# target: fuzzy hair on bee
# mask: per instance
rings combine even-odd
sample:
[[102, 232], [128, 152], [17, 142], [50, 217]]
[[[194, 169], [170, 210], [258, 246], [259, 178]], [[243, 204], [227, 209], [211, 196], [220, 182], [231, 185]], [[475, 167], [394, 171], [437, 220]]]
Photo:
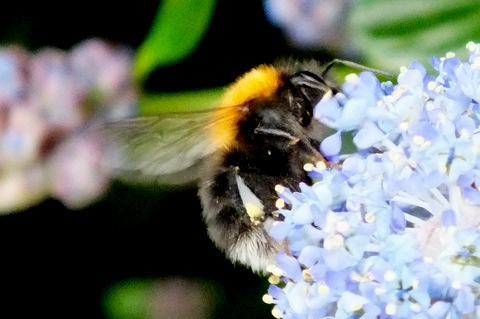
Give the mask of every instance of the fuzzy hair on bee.
[[154, 181], [165, 184], [197, 183], [205, 222], [209, 236], [218, 248], [224, 252], [229, 259], [247, 266], [257, 273], [265, 273], [268, 265], [275, 264], [276, 253], [283, 249], [288, 250], [288, 243], [278, 242], [268, 234], [273, 223], [280, 219], [275, 203], [278, 197], [274, 187], [281, 185], [298, 192], [300, 183], [312, 184], [312, 180], [304, 169], [306, 163], [327, 162], [318, 149], [326, 133], [324, 128], [313, 116], [314, 107], [328, 91], [336, 92], [335, 86], [326, 79], [325, 75], [329, 67], [323, 68], [315, 62], [297, 62], [289, 61], [272, 65], [261, 65], [245, 73], [226, 89], [217, 107], [203, 112], [173, 113], [124, 120], [106, 125], [108, 136], [112, 138], [108, 146], [114, 149], [114, 169], [121, 176], [129, 175], [140, 181]]

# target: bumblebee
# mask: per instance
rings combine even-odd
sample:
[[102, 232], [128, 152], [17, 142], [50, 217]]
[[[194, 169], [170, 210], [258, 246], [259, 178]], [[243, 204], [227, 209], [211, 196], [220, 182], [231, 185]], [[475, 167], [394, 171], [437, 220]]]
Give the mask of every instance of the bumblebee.
[[337, 90], [325, 77], [330, 65], [323, 69], [315, 62], [290, 62], [271, 65], [260, 65], [241, 76], [226, 89], [217, 107], [207, 111], [184, 113], [172, 113], [129, 119], [107, 125], [111, 141], [110, 145], [115, 151], [115, 169], [123, 176], [127, 174], [141, 180], [155, 180], [164, 184], [182, 184], [194, 181], [198, 184], [200, 198], [203, 208], [203, 216], [209, 236], [218, 248], [223, 251], [230, 260], [248, 266], [257, 273], [264, 273], [268, 265], [274, 264], [277, 252], [288, 247], [287, 243], [278, 242], [267, 234], [273, 223], [281, 218], [276, 211], [275, 203], [278, 197], [275, 187], [281, 185], [295, 191], [299, 190], [299, 183], [312, 184], [311, 180], [304, 168], [305, 163], [327, 162], [318, 149], [326, 133], [324, 128], [313, 116], [314, 107], [327, 92]]

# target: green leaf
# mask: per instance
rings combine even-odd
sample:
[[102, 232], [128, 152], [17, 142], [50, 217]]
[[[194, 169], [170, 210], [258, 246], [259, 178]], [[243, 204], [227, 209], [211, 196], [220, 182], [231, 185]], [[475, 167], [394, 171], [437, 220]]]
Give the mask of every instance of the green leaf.
[[188, 91], [176, 93], [148, 93], [141, 98], [140, 105], [140, 113], [144, 115], [155, 114], [163, 112], [184, 112], [204, 110], [214, 107], [223, 92], [223, 88], [214, 88], [212, 89], [208, 89], [196, 91]]
[[214, 11], [216, 0], [163, 0], [154, 20], [151, 30], [138, 50], [136, 63], [134, 69], [135, 78], [140, 81], [144, 80], [155, 68], [176, 63], [190, 54], [197, 47], [206, 31]]
[[480, 42], [480, 29], [477, 24], [480, 19], [480, 1], [475, 0], [359, 0], [354, 2], [349, 24], [354, 47], [359, 50], [368, 65], [395, 73], [403, 65], [407, 65], [414, 61], [418, 61], [429, 68], [431, 56], [443, 56], [448, 52], [453, 52], [463, 59], [469, 56], [464, 46], [470, 41]]
[[131, 279], [123, 282], [119, 282], [108, 289], [103, 298], [103, 309], [108, 319], [147, 319], [147, 311], [151, 297], [152, 288], [155, 283], [149, 280]]

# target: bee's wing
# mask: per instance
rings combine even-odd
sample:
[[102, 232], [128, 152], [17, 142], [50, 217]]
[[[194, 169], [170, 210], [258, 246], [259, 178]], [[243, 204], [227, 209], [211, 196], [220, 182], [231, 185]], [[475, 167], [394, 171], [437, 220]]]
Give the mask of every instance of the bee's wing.
[[162, 184], [184, 184], [196, 180], [200, 174], [199, 169], [202, 160], [216, 150], [209, 135], [209, 127], [212, 111], [181, 113], [169, 113], [153, 116], [133, 118], [107, 124], [101, 130], [106, 138], [108, 151], [108, 164], [116, 175], [121, 178], [142, 182], [156, 182]]

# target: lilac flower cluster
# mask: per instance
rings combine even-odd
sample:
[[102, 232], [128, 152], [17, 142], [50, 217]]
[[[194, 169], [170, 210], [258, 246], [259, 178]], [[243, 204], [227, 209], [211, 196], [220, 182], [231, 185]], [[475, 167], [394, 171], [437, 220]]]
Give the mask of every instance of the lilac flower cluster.
[[27, 208], [50, 196], [56, 197], [69, 207], [78, 208], [91, 202], [104, 192], [108, 183], [108, 174], [102, 170], [101, 164], [102, 150], [98, 137], [88, 133], [88, 128], [103, 119], [118, 119], [130, 115], [135, 111], [137, 103], [137, 91], [133, 85], [131, 73], [132, 55], [129, 51], [93, 38], [79, 44], [69, 52], [52, 49], [44, 49], [34, 54], [30, 54], [20, 47], [0, 47], [0, 212], [8, 212]]
[[[471, 42], [467, 44], [469, 59], [463, 62], [450, 53], [442, 58], [432, 58], [432, 64], [438, 74], [430, 76], [419, 62], [402, 68], [395, 85], [390, 82], [381, 83], [370, 71], [346, 77], [342, 93], [326, 95], [315, 109], [315, 118], [337, 131], [322, 142], [322, 151], [330, 160], [340, 163], [335, 168], [314, 167], [310, 174], [319, 181], [312, 186], [302, 185], [300, 193], [278, 187], [279, 196], [291, 207], [278, 210], [285, 218], [273, 226], [270, 233], [276, 240], [288, 242], [289, 251], [279, 252], [276, 266], [271, 267], [270, 287], [263, 300], [274, 305], [273, 316], [278, 318], [480, 318], [480, 126], [480, 45]], [[341, 154], [342, 138], [350, 135], [357, 150], [351, 154]]]

